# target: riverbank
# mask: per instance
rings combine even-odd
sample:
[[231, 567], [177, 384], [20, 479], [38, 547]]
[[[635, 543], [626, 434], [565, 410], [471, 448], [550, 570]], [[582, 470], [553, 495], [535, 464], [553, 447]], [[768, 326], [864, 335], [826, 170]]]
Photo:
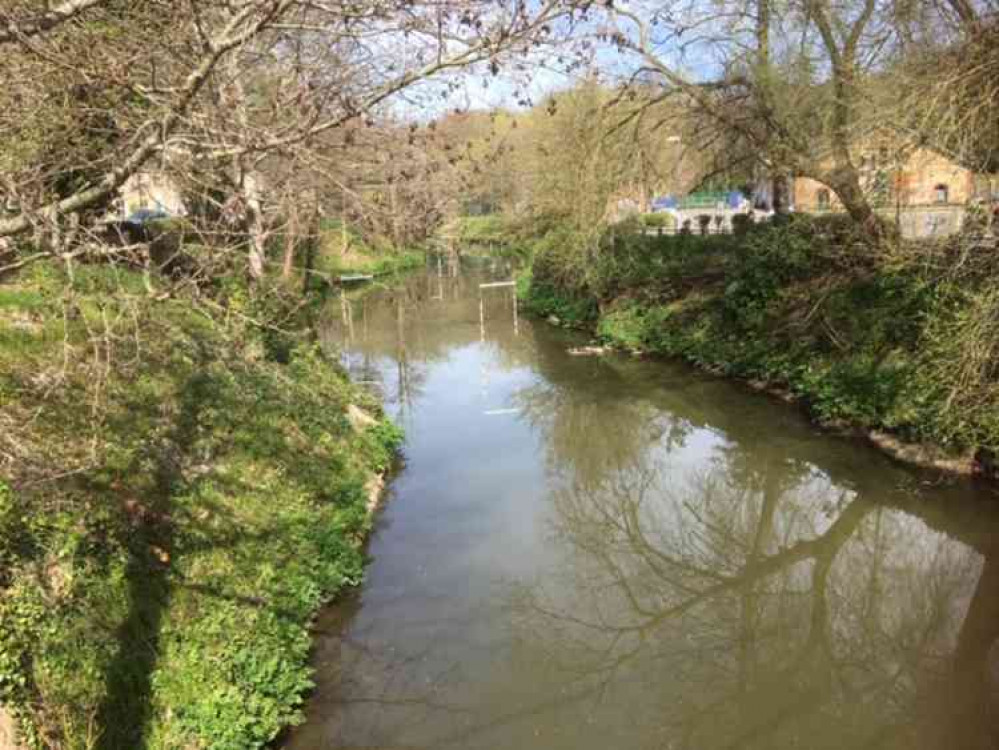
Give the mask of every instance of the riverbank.
[[551, 232], [536, 243], [532, 270], [521, 280], [520, 293], [528, 311], [592, 330], [602, 343], [630, 351], [679, 357], [705, 370], [739, 379], [802, 404], [817, 422], [835, 429], [868, 436], [877, 445], [900, 459], [962, 473], [995, 474], [994, 456], [999, 444], [999, 389], [995, 380], [999, 344], [993, 323], [999, 307], [993, 258], [965, 238], [876, 250], [857, 243], [844, 226], [801, 218], [786, 226], [760, 228], [740, 237], [647, 237], [624, 226], [613, 228], [595, 242], [569, 232]]
[[380, 405], [323, 355], [301, 323], [304, 300], [277, 287], [247, 289], [235, 282], [208, 295], [176, 285], [158, 296], [141, 274], [105, 266], [77, 266], [71, 275], [38, 265], [0, 288], [0, 698], [34, 744], [70, 748], [260, 747], [299, 719], [302, 696], [310, 688], [309, 623], [320, 605], [362, 578], [361, 542], [369, 528], [371, 497], [399, 442], [399, 431], [382, 416]]
[[408, 271], [422, 267], [426, 262], [427, 253], [423, 247], [396, 247], [386, 241], [379, 242], [367, 240], [361, 235], [349, 228], [344, 227], [338, 220], [325, 220], [322, 225], [314, 263], [316, 271], [323, 277], [334, 279], [342, 275], [366, 275], [379, 276]]
[[351, 253], [345, 256], [329, 258], [320, 264], [320, 272], [332, 279], [345, 275], [383, 276], [422, 268], [426, 263], [426, 254], [423, 250], [415, 249], [383, 254], [372, 254]]

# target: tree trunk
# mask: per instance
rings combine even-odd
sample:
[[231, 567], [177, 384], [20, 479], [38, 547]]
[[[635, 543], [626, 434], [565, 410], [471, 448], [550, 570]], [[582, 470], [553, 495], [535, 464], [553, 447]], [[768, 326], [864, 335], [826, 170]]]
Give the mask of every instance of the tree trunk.
[[251, 278], [258, 281], [263, 278], [265, 270], [266, 246], [265, 230], [259, 200], [248, 202], [248, 229], [250, 241], [249, 246], [249, 267]]
[[878, 244], [891, 236], [890, 227], [873, 209], [860, 183], [859, 175], [851, 161], [842, 160], [833, 172], [821, 180], [834, 191], [848, 214], [861, 229], [866, 237]]
[[789, 181], [786, 174], [782, 173], [776, 173], [772, 179], [772, 207], [775, 214], [781, 215], [785, 215], [789, 212], [790, 199], [790, 188]]
[[309, 294], [315, 258], [321, 244], [322, 234], [320, 225], [321, 217], [319, 191], [313, 191], [313, 200], [308, 221], [307, 239], [305, 247], [305, 256], [303, 260], [303, 285], [302, 290], [303, 296]]
[[267, 230], [263, 212], [260, 181], [256, 174], [240, 162], [238, 184], [243, 200], [245, 208], [245, 222], [248, 239], [248, 260], [250, 277], [255, 281], [262, 279], [265, 273]]
[[285, 231], [285, 243], [282, 270], [282, 279], [286, 282], [291, 279], [294, 267], [294, 257], [299, 236], [298, 207], [294, 197], [289, 195], [286, 201], [287, 211], [287, 219]]

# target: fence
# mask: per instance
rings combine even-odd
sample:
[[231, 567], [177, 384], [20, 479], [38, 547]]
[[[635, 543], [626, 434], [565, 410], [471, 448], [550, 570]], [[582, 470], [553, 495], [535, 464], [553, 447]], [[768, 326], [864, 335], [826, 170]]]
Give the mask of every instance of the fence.
[[[903, 237], [912, 239], [948, 236], [959, 232], [964, 225], [967, 209], [962, 205], [924, 205], [877, 209], [878, 213], [887, 220], [897, 225]], [[647, 227], [645, 235], [658, 236], [685, 234], [705, 235], [732, 234], [736, 216], [747, 214], [745, 210], [727, 208], [713, 207], [670, 209], [660, 213], [671, 218], [670, 225], [661, 227]], [[750, 215], [755, 222], [765, 221], [773, 214], [768, 211], [753, 211]], [[818, 216], [836, 215], [842, 212], [817, 211], [809, 213]]]
[[[709, 207], [670, 209], [660, 213], [671, 218], [669, 225], [661, 227], [649, 227], [645, 234], [659, 236], [680, 234], [713, 235], [734, 233], [735, 216], [748, 214], [745, 210], [726, 207], [719, 207], [716, 203], [715, 207]], [[763, 211], [754, 211], [750, 214], [755, 222], [765, 221], [773, 212]]]

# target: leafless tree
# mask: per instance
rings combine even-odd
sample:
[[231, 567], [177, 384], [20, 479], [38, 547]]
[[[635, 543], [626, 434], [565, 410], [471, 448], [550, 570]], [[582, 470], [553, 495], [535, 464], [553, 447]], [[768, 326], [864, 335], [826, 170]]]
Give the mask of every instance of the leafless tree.
[[[258, 278], [263, 272], [269, 218], [277, 214], [264, 175], [276, 173], [269, 163], [292, 160], [307, 167], [322, 160], [326, 137], [350, 123], [373, 123], [388, 116], [400, 92], [427, 99], [447, 94], [450, 75], [475, 65], [501, 66], [512, 55], [523, 55], [554, 38], [572, 24], [573, 3], [551, 0], [534, 5], [473, 0], [443, 3], [385, 0], [360, 7], [292, 0], [253, 0], [233, 10], [228, 3], [145, 4], [132, 10], [100, 3], [71, 2], [43, 14], [20, 13], [12, 21], [1, 70], [9, 84], [1, 94], [18, 111], [33, 114], [24, 122], [12, 115], [0, 121], [0, 135], [7, 155], [0, 169], [12, 214], [0, 218], [0, 238], [30, 231], [54, 237], [68, 217], [103, 207], [130, 177], [158, 158], [162, 169], [215, 175], [228, 192], [246, 232], [250, 274]], [[106, 107], [107, 121], [102, 128], [88, 122], [97, 101]], [[65, 143], [88, 143], [88, 150], [61, 148]], [[51, 101], [53, 94], [75, 91], [78, 96]], [[13, 144], [39, 144], [37, 151]], [[117, 33], [94, 31], [108, 26]], [[77, 23], [82, 18], [103, 23]]]

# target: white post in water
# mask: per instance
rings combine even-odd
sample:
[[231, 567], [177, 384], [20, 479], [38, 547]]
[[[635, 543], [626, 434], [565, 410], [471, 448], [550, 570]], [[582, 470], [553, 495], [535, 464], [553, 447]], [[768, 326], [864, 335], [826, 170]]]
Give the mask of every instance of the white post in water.
[[352, 343], [354, 339], [353, 323], [352, 318], [352, 309], [344, 291], [341, 287], [341, 309], [343, 322], [346, 330], [347, 338], [348, 343]]
[[514, 332], [515, 336], [519, 336], [518, 307], [518, 303], [515, 285], [511, 290], [513, 314]]
[[485, 341], [484, 307], [484, 300], [481, 286], [480, 284], [479, 297], [480, 330], [480, 340], [483, 344]]
[[484, 342], [484, 313], [483, 290], [493, 288], [511, 288], [513, 292], [513, 318], [515, 335], [519, 335], [519, 331], [517, 305], [514, 281], [505, 281], [503, 282], [495, 282], [479, 284], [480, 325], [482, 338]]

